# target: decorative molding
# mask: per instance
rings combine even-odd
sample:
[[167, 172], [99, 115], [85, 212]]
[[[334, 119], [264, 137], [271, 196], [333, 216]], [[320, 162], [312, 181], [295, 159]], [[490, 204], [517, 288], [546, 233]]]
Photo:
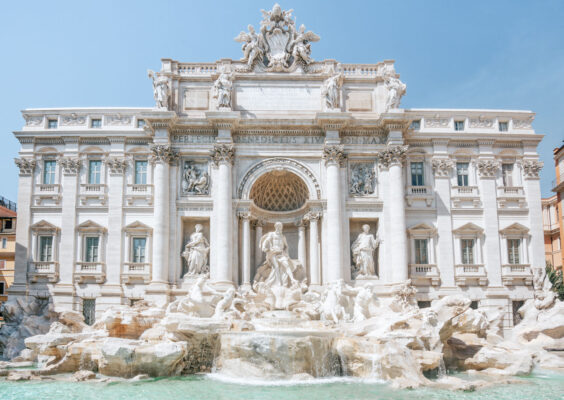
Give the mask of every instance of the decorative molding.
[[472, 128], [492, 128], [494, 124], [494, 120], [492, 119], [478, 118], [474, 118], [469, 120], [469, 127]]
[[498, 160], [478, 160], [474, 162], [481, 178], [493, 178], [496, 174], [501, 165]]
[[176, 161], [178, 157], [178, 153], [169, 145], [152, 145], [150, 148], [152, 154], [150, 158], [150, 162], [154, 164], [157, 163], [165, 163], [172, 164]]
[[232, 165], [234, 160], [235, 152], [234, 146], [230, 144], [215, 144], [211, 153], [211, 157], [213, 162], [217, 167], [221, 163], [227, 163]]
[[525, 160], [527, 161], [523, 161], [522, 166], [525, 177], [531, 179], [535, 178], [539, 178], [539, 174], [542, 169], [544, 165], [544, 163], [540, 161], [532, 160]]
[[317, 221], [322, 217], [322, 211], [320, 210], [310, 210], [302, 218], [304, 222], [309, 223]]
[[427, 128], [448, 128], [450, 120], [447, 118], [430, 118], [428, 119], [424, 119], [424, 126]]
[[323, 149], [323, 153], [322, 157], [326, 164], [335, 163], [340, 167], [344, 166], [345, 162], [347, 158], [346, 154], [344, 152], [344, 145], [325, 145]]
[[405, 162], [406, 156], [407, 151], [409, 147], [408, 145], [394, 145], [392, 146], [388, 146], [386, 149], [376, 152], [376, 157], [377, 155], [379, 165], [384, 168], [389, 168], [390, 165], [397, 164], [401, 165]]
[[87, 117], [86, 115], [78, 115], [74, 113], [73, 113], [69, 115], [62, 115], [61, 118], [61, 125], [74, 126], [86, 125]]
[[532, 129], [532, 119], [524, 120], [513, 119], [512, 121], [513, 129]]
[[375, 191], [376, 178], [374, 164], [373, 162], [351, 162], [349, 165], [350, 169], [349, 186], [349, 193], [355, 196], [362, 196], [373, 195]]
[[107, 125], [115, 125], [124, 126], [131, 125], [134, 116], [128, 115], [114, 114], [116, 115], [108, 115], [105, 117], [105, 121]]
[[450, 177], [450, 172], [454, 167], [454, 163], [452, 159], [446, 158], [433, 158], [431, 161], [434, 174], [437, 179], [442, 177], [446, 178]]
[[41, 126], [43, 122], [44, 118], [43, 116], [34, 116], [24, 115], [24, 118], [26, 122], [25, 125], [28, 126]]
[[36, 160], [28, 158], [15, 158], [14, 161], [16, 165], [19, 169], [20, 171], [19, 175], [24, 176], [31, 175], [36, 165]]
[[105, 160], [105, 162], [109, 169], [111, 175], [115, 175], [124, 174], [125, 171], [127, 167], [127, 160], [123, 158], [111, 157], [110, 157]]
[[81, 166], [81, 160], [77, 158], [73, 158], [63, 157], [57, 160], [58, 163], [61, 167], [63, 171], [63, 174], [68, 175], [73, 175], [77, 174], [80, 170]]

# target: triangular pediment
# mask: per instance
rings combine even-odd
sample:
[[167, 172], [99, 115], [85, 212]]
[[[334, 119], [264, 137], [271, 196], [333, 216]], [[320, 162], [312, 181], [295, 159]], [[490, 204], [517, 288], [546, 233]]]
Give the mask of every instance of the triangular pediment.
[[434, 226], [423, 223], [421, 223], [416, 225], [409, 228], [408, 229], [409, 234], [412, 235], [425, 235], [423, 234], [431, 235], [436, 233], [436, 229]]
[[125, 232], [126, 231], [152, 231], [152, 227], [149, 226], [137, 220], [124, 227]]
[[95, 222], [91, 220], [88, 220], [78, 225], [77, 229], [80, 231], [98, 231], [98, 232], [107, 230], [106, 229], [106, 228]]
[[501, 230], [500, 231], [501, 234], [506, 235], [521, 235], [525, 234], [529, 232], [529, 228], [519, 223], [514, 223]]
[[41, 220], [31, 226], [31, 229], [35, 231], [41, 230], [46, 231], [57, 231], [61, 228], [59, 228], [47, 221], [43, 220]]
[[470, 222], [454, 230], [453, 231], [454, 234], [459, 234], [457, 235], [466, 234], [482, 234], [483, 232], [483, 228], [473, 223]]

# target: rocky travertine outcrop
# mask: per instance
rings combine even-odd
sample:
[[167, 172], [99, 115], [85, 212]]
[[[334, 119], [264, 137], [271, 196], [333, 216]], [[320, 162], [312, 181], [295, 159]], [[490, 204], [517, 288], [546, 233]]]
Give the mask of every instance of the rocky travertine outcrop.
[[[445, 368], [502, 376], [525, 375], [535, 367], [564, 369], [564, 361], [546, 350], [564, 348], [564, 304], [549, 292], [541, 291], [520, 310], [523, 319], [505, 339], [502, 334], [502, 310], [490, 309], [486, 311], [470, 309], [470, 300], [462, 296], [450, 296], [434, 301], [429, 308], [419, 309], [415, 301], [415, 292], [408, 282], [393, 288], [391, 297], [377, 298], [370, 286], [355, 288], [338, 281], [319, 292], [310, 292], [302, 287], [296, 289], [296, 297], [283, 310], [275, 308], [276, 302], [265, 302], [268, 292], [259, 293], [252, 290], [220, 293], [208, 288], [205, 280], [200, 280], [188, 294], [165, 307], [156, 307], [146, 302], [137, 302], [134, 307], [118, 306], [107, 310], [92, 327], [85, 325], [80, 315], [74, 312], [55, 313], [47, 303], [26, 304], [19, 302], [8, 304], [8, 323], [18, 322], [2, 333], [10, 356], [19, 363], [0, 363], [0, 375], [9, 375], [9, 369], [33, 360], [40, 368], [33, 376], [80, 372], [73, 380], [91, 379], [95, 373], [110, 376], [129, 378], [137, 376], [172, 376], [211, 371], [237, 378], [254, 379], [309, 379], [338, 375], [388, 380], [397, 388], [439, 384], [427, 378], [444, 372]], [[440, 385], [463, 388], [467, 384], [451, 377], [438, 380]], [[27, 379], [29, 374], [12, 370], [11, 379]]]

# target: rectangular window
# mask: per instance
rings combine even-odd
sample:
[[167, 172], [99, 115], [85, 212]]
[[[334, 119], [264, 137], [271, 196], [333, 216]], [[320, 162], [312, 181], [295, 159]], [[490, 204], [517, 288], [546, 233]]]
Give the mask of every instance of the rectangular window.
[[2, 238], [2, 248], [5, 249], [7, 248], [7, 238]]
[[414, 239], [415, 245], [415, 264], [427, 264], [429, 263], [428, 258], [428, 247], [427, 249], [428, 240], [426, 239]]
[[508, 122], [501, 122], [500, 120], [499, 125], [499, 131], [502, 132], [507, 132], [508, 130]]
[[506, 187], [512, 187], [513, 185], [513, 164], [502, 164], [502, 171], [503, 185]]
[[420, 130], [421, 122], [420, 120], [415, 120], [411, 122], [411, 129], [416, 130], [416, 131]]
[[99, 237], [86, 237], [85, 240], [85, 261], [88, 262], [98, 262], [99, 258]]
[[461, 246], [462, 264], [474, 264], [474, 246], [475, 240], [473, 239], [461, 239]]
[[454, 121], [454, 125], [455, 131], [463, 131], [464, 129], [464, 121]]
[[95, 299], [83, 299], [83, 310], [84, 322], [88, 325], [93, 325], [95, 321]]
[[4, 295], [5, 293], [5, 282], [0, 282], [0, 295]]
[[12, 219], [6, 219], [4, 222], [4, 229], [9, 230], [11, 230], [13, 226]]
[[6, 260], [0, 260], [0, 269], [5, 269], [6, 267]]
[[58, 121], [55, 119], [49, 119], [48, 122], [48, 129], [56, 129], [58, 126]]
[[135, 184], [147, 184], [147, 161], [135, 161]]
[[458, 186], [469, 186], [469, 173], [468, 171], [469, 167], [469, 163], [458, 163], [456, 164], [457, 174], [457, 182]]
[[411, 165], [411, 176], [412, 186], [424, 186], [424, 171], [423, 162], [413, 162], [409, 165]]
[[92, 119], [91, 122], [91, 127], [94, 128], [101, 128], [102, 124], [102, 120], [100, 119]]
[[44, 164], [43, 179], [43, 184], [55, 184], [55, 179], [56, 161], [54, 160], [45, 160], [43, 164]]
[[142, 128], [144, 127], [146, 123], [145, 124], [145, 120], [141, 119], [140, 119], [138, 120], [137, 121], [137, 128]]
[[89, 163], [89, 168], [88, 183], [91, 184], [100, 184], [101, 165], [101, 161], [99, 160], [90, 160]]
[[52, 253], [53, 237], [51, 236], [40, 236], [39, 239], [39, 261], [45, 262], [49, 262], [52, 261]]
[[133, 256], [132, 261], [135, 263], [145, 263], [146, 245], [146, 238], [133, 238], [133, 247], [132, 245], [133, 251]]
[[508, 263], [511, 264], [520, 264], [520, 251], [521, 239], [507, 239], [508, 255]]

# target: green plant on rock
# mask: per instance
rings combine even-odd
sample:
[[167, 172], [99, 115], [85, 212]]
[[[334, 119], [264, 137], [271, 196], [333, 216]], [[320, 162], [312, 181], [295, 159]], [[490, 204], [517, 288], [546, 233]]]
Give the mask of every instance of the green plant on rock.
[[557, 293], [560, 300], [564, 301], [564, 285], [562, 269], [557, 269], [553, 267], [550, 263], [547, 263], [546, 268], [546, 273], [548, 278], [552, 285], [552, 290]]

